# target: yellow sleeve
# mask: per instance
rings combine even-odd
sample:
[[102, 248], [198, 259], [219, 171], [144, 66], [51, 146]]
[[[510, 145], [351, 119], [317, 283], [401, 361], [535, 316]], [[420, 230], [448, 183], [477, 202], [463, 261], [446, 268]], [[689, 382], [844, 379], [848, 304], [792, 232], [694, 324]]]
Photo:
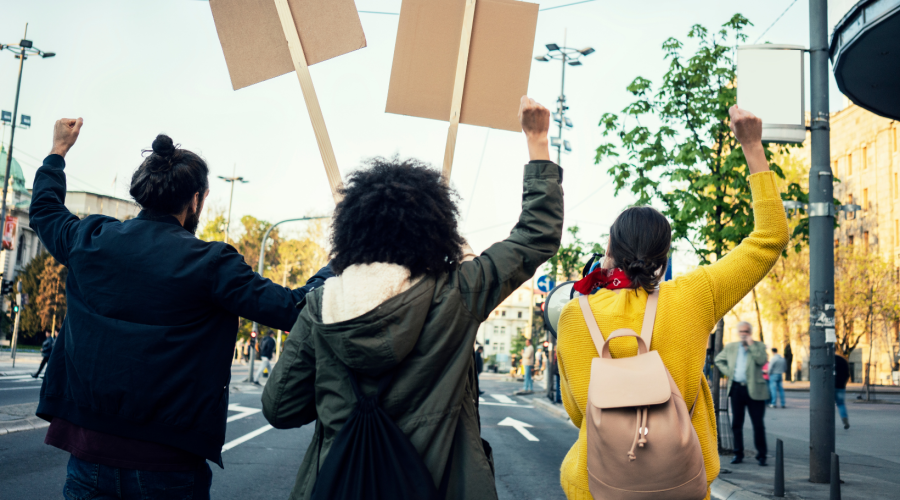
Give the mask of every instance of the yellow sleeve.
[[750, 175], [749, 180], [752, 195], [755, 226], [754, 231], [726, 256], [713, 264], [699, 269], [707, 274], [712, 292], [716, 320], [722, 317], [730, 310], [762, 280], [774, 265], [787, 244], [789, 239], [787, 220], [774, 173], [769, 171]]
[[564, 366], [563, 358], [558, 349], [557, 354], [557, 361], [560, 379], [560, 390], [564, 406], [573, 424], [580, 429], [582, 424], [583, 416], [573, 394], [567, 378]]

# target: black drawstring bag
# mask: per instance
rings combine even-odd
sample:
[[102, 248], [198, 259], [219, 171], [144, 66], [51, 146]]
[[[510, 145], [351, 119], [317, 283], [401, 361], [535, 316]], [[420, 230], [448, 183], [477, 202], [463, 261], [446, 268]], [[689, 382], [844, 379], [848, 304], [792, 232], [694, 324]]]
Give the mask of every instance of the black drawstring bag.
[[311, 500], [404, 499], [443, 500], [446, 494], [452, 457], [452, 449], [439, 492], [435, 486], [430, 472], [409, 439], [380, 406], [380, 398], [393, 379], [393, 370], [379, 380], [376, 394], [371, 397], [365, 396], [360, 389], [355, 374], [348, 368], [349, 377], [357, 402], [356, 408], [336, 436], [327, 456], [320, 468], [311, 496]]

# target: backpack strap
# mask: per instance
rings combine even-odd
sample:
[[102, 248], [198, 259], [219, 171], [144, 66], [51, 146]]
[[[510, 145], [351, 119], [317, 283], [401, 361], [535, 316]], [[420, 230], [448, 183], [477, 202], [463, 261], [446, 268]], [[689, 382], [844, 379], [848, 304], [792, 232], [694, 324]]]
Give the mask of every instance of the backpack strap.
[[648, 294], [641, 332], [641, 338], [643, 339], [648, 350], [650, 349], [653, 331], [657, 310], [659, 295], [659, 291], [655, 291]]
[[583, 295], [578, 298], [580, 307], [589, 330], [592, 339], [599, 354], [601, 352], [606, 342], [593, 315], [592, 311], [590, 307], [589, 300], [587, 295]]

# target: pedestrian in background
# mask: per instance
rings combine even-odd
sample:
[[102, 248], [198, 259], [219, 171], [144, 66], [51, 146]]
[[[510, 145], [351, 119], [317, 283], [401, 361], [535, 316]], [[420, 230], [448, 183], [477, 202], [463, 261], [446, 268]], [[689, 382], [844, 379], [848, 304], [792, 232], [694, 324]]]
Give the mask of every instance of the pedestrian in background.
[[524, 369], [524, 383], [523, 394], [533, 394], [533, 375], [535, 360], [535, 351], [530, 339], [526, 339], [525, 342], [526, 346], [522, 349], [522, 362]]
[[845, 430], [850, 428], [848, 413], [845, 402], [846, 387], [850, 377], [849, 365], [847, 359], [840, 355], [835, 354], [835, 366], [834, 370], [835, 386], [835, 402]]
[[769, 404], [769, 408], [775, 408], [777, 403], [777, 397], [780, 397], [781, 403], [781, 408], [785, 408], [785, 394], [783, 386], [783, 376], [787, 369], [787, 364], [785, 358], [780, 355], [777, 348], [771, 348], [772, 355], [768, 363], [768, 377], [769, 390], [771, 397]]
[[195, 236], [209, 188], [207, 163], [195, 153], [177, 148], [169, 136], [159, 135], [132, 177], [130, 193], [142, 209], [137, 217], [124, 222], [98, 213], [81, 219], [66, 208], [65, 156], [82, 130], [82, 119], [56, 122], [52, 150], [35, 175], [29, 222], [50, 254], [69, 270], [66, 281], [67, 310], [58, 344], [52, 351], [36, 414], [50, 422], [44, 442], [70, 453], [63, 494], [66, 499], [97, 498], [124, 499], [178, 497], [209, 499], [212, 475], [206, 459], [222, 467], [221, 450], [224, 445], [233, 350], [240, 316], [280, 328], [290, 328], [299, 314], [296, 305], [331, 273], [325, 268], [303, 288], [290, 290], [258, 275], [230, 244], [202, 241]]
[[266, 368], [268, 368], [270, 374], [272, 370], [272, 365], [271, 361], [274, 355], [275, 349], [275, 341], [273, 332], [270, 329], [266, 335], [257, 343], [256, 350], [258, 351], [260, 358], [260, 364], [254, 377], [253, 382], [255, 384], [260, 385], [259, 381]]
[[36, 373], [32, 374], [32, 378], [38, 378], [44, 368], [48, 362], [55, 343], [55, 339], [48, 330], [45, 334], [45, 339], [42, 344], [41, 349], [41, 353], [42, 359], [39, 368]]
[[245, 339], [239, 338], [235, 344], [235, 359], [238, 365], [244, 365], [244, 351], [246, 343]]
[[730, 397], [732, 412], [732, 429], [734, 437], [734, 457], [730, 464], [738, 464], [743, 461], [744, 453], [743, 429], [746, 410], [750, 417], [754, 434], [754, 443], [757, 451], [756, 458], [760, 466], [766, 466], [767, 445], [764, 422], [766, 404], [770, 398], [768, 385], [764, 379], [762, 367], [767, 361], [766, 347], [762, 342], [756, 342], [752, 337], [752, 325], [748, 322], [742, 321], [737, 325], [740, 341], [727, 344], [715, 359], [716, 365], [728, 379], [727, 393]]
[[[692, 422], [700, 442], [708, 485], [718, 476], [720, 470], [715, 412], [709, 387], [701, 376], [710, 334], [717, 323], [765, 277], [779, 258], [788, 241], [789, 232], [775, 174], [770, 172], [761, 138], [763, 122], [751, 114], [734, 106], [730, 111], [731, 125], [747, 159], [749, 172], [747, 179], [754, 213], [755, 230], [724, 258], [669, 281], [662, 282], [671, 246], [671, 225], [663, 215], [651, 207], [631, 207], [620, 214], [610, 229], [607, 255], [602, 267], [589, 274], [581, 287], [589, 296], [590, 309], [605, 339], [621, 327], [640, 332], [650, 292], [660, 295], [650, 349], [659, 353], [688, 408], [694, 407]], [[564, 459], [561, 468], [561, 481], [564, 492], [569, 500], [591, 498], [588, 464], [587, 404], [592, 364], [599, 355], [578, 300], [573, 300], [564, 308], [559, 321], [558, 362], [564, 404], [573, 424], [580, 429], [579, 437]], [[611, 357], [616, 358], [632, 357], [638, 354], [638, 342], [631, 338], [619, 338], [609, 342]], [[755, 369], [760, 380], [763, 361]], [[766, 347], [761, 345], [763, 359]], [[765, 397], [760, 403], [765, 408]]]
[[484, 362], [483, 353], [483, 346], [477, 344], [476, 343], [477, 347], [474, 352], [474, 357], [476, 377], [477, 389], [479, 395], [483, 395], [484, 391], [480, 390], [480, 375], [483, 371]]
[[[563, 226], [562, 169], [549, 160], [549, 110], [523, 96], [519, 117], [526, 137], [531, 161], [524, 167], [520, 217], [506, 240], [493, 244], [472, 260], [463, 261], [463, 238], [459, 235], [457, 197], [435, 169], [415, 160], [376, 159], [348, 176], [341, 201], [335, 209], [332, 228], [332, 266], [339, 276], [328, 280], [323, 288], [311, 294], [285, 345], [282, 361], [277, 364], [262, 394], [263, 414], [275, 428], [294, 428], [316, 421], [315, 432], [297, 477], [290, 499], [305, 500], [338, 484], [355, 492], [355, 498], [378, 498], [369, 488], [375, 486], [359, 479], [372, 477], [361, 468], [383, 472], [372, 483], [410, 483], [397, 469], [417, 473], [424, 467], [435, 490], [447, 489], [440, 499], [497, 499], [491, 448], [481, 439], [472, 350], [479, 327], [495, 308], [535, 274], [536, 269], [558, 252]], [[417, 455], [400, 464], [366, 462], [355, 467], [353, 444], [363, 446], [372, 441], [342, 441], [351, 419], [361, 415], [356, 404], [364, 396], [366, 404], [376, 404], [391, 421], [408, 440]], [[407, 446], [377, 453], [393, 453]]]

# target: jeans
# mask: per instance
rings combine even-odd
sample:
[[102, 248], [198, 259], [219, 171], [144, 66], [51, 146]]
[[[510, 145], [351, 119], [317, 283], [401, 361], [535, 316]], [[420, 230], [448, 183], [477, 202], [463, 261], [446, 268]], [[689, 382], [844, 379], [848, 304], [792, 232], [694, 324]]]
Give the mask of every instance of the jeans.
[[40, 365], [39, 368], [35, 374], [35, 377], [39, 376], [41, 372], [47, 364], [49, 360], [49, 357], [42, 357], [42, 360]]
[[533, 365], [524, 365], [524, 391], [533, 391]]
[[778, 374], [776, 375], [769, 375], [769, 381], [768, 383], [771, 396], [770, 406], [776, 406], [777, 396], [780, 396], [781, 402], [781, 406], [785, 407], [785, 395], [783, 385], [782, 374]]
[[111, 467], [81, 460], [71, 455], [67, 467], [66, 481], [63, 490], [64, 500], [111, 500], [115, 499], [128, 500], [155, 500], [160, 499], [183, 500], [210, 500], [210, 492], [212, 473], [207, 463], [203, 462], [193, 471], [176, 471], [172, 472], [144, 471]]
[[840, 417], [843, 419], [848, 419], [848, 414], [847, 409], [845, 403], [845, 397], [846, 389], [839, 389], [835, 388], [835, 402], [839, 412]]
[[254, 378], [254, 382], [258, 382], [265, 368], [268, 368], [271, 374], [272, 368], [269, 357], [261, 357], [259, 367], [256, 373]]
[[767, 446], [764, 423], [764, 417], [766, 406], [766, 400], [755, 400], [750, 397], [747, 387], [733, 381], [730, 393], [733, 416], [732, 427], [734, 438], [734, 450], [736, 456], [742, 457], [744, 450], [743, 429], [746, 409], [750, 416], [754, 435], [754, 443], [757, 450], [756, 459], [765, 459], [767, 451]]

